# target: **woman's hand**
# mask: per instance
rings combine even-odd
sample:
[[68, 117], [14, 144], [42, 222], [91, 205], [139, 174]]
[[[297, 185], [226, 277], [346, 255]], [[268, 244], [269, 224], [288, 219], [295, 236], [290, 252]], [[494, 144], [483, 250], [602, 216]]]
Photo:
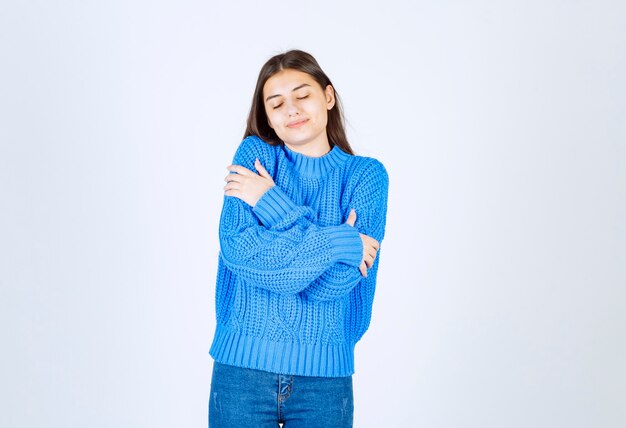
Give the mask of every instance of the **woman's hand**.
[[[379, 242], [370, 236], [359, 233], [363, 243], [363, 258], [359, 269], [363, 277], [367, 277], [367, 268], [371, 268], [377, 255], [379, 248]], [[345, 224], [355, 227], [354, 226], [356, 219], [356, 211], [352, 209]]]
[[237, 197], [250, 205], [254, 207], [263, 194], [268, 190], [275, 185], [271, 176], [257, 158], [254, 165], [258, 172], [258, 174], [240, 165], [230, 165], [226, 167], [230, 171], [235, 172], [235, 174], [229, 173], [224, 179], [227, 183], [224, 187], [225, 191], [225, 195]]

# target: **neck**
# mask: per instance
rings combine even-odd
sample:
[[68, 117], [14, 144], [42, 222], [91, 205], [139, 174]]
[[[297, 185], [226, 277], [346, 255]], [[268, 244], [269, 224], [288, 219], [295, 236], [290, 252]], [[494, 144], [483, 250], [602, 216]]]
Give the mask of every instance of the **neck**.
[[320, 157], [330, 152], [331, 147], [327, 138], [316, 141], [312, 141], [302, 144], [292, 144], [285, 142], [285, 144], [289, 149], [293, 151], [309, 157]]
[[300, 176], [308, 178], [321, 178], [327, 175], [336, 167], [342, 164], [351, 156], [342, 151], [338, 146], [334, 146], [332, 150], [320, 156], [309, 156], [292, 150], [286, 143], [283, 148], [286, 157], [291, 163], [293, 168]]

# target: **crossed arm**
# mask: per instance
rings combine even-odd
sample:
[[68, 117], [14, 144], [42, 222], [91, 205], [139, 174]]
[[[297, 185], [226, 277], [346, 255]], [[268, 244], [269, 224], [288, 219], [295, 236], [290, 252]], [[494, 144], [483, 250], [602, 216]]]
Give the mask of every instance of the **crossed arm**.
[[[225, 195], [239, 198], [254, 208], [261, 197], [270, 189], [275, 186], [273, 179], [257, 158], [254, 165], [258, 172], [258, 174], [241, 165], [230, 165], [226, 168], [235, 174], [229, 173], [224, 179], [227, 183], [224, 187], [225, 191]], [[371, 268], [373, 264], [380, 246], [379, 242], [373, 238], [365, 234], [359, 233], [362, 242], [363, 250], [363, 256], [359, 268], [362, 276], [367, 278], [367, 268]], [[352, 209], [345, 223], [354, 227], [357, 217], [356, 211]]]
[[[367, 234], [368, 217], [376, 216], [375, 207], [358, 203], [373, 198], [356, 198], [355, 205], [345, 223], [339, 226], [319, 226], [313, 222], [314, 214], [310, 208], [294, 204], [281, 189], [276, 186], [271, 176], [257, 159], [251, 167], [257, 170], [258, 174], [238, 163], [246, 163], [240, 156], [236, 155], [232, 165], [228, 166], [229, 173], [226, 178], [224, 206], [220, 222], [221, 255], [226, 265], [255, 285], [280, 293], [303, 293], [306, 297], [317, 300], [329, 300], [346, 296], [367, 274], [367, 270], [373, 267], [379, 248], [379, 240]], [[365, 233], [358, 232], [357, 227]]]

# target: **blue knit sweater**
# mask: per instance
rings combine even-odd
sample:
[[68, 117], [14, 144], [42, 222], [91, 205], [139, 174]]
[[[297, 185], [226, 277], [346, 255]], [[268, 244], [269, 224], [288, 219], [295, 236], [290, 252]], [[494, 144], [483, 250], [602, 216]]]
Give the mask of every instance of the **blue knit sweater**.
[[[284, 145], [272, 146], [257, 137], [247, 137], [241, 143], [232, 162], [256, 172], [253, 163], [257, 157], [277, 184], [266, 192], [253, 208], [237, 197], [225, 196], [219, 227], [220, 249], [216, 287], [216, 308], [217, 326], [209, 354], [220, 363], [284, 374], [333, 377], [349, 376], [354, 373], [354, 347], [369, 326], [381, 249], [366, 277], [362, 277], [359, 270], [363, 248], [359, 232], [370, 236], [382, 243], [385, 231], [388, 188], [388, 175], [382, 163], [373, 158], [346, 154], [337, 146], [321, 157], [309, 157], [293, 151]], [[355, 227], [345, 224], [351, 208], [357, 211]]]

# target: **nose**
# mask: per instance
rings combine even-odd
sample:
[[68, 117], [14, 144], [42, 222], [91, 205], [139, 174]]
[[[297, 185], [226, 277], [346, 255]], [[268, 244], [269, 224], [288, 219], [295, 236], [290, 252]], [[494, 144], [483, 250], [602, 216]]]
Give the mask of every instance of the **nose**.
[[299, 110], [298, 106], [294, 103], [292, 102], [288, 102], [287, 105], [287, 112], [289, 115], [290, 116], [294, 116], [299, 114]]

